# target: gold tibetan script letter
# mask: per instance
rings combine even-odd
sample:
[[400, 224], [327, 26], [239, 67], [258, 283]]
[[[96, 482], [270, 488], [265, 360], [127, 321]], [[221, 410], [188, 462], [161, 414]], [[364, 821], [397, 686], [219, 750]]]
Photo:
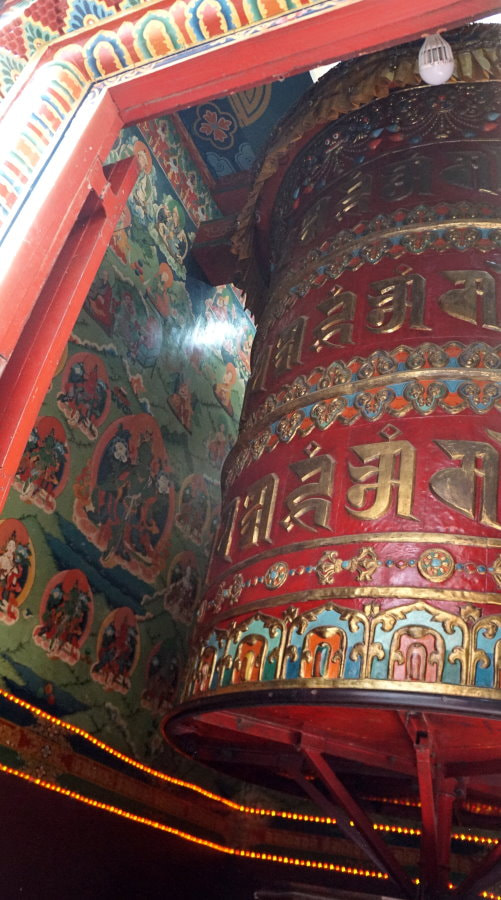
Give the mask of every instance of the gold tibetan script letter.
[[[457, 467], [448, 467], [437, 472], [430, 478], [430, 488], [437, 498], [447, 505], [471, 519], [477, 519], [482, 524], [500, 529], [500, 525], [497, 520], [498, 480], [499, 456], [498, 451], [487, 442], [438, 440], [434, 442], [452, 459], [460, 461], [461, 465]], [[488, 431], [495, 439], [500, 439], [501, 435]]]
[[[348, 462], [350, 477], [358, 483], [350, 487], [347, 492], [347, 498], [355, 508], [345, 505], [348, 512], [361, 519], [377, 519], [387, 513], [390, 507], [394, 487], [397, 495], [396, 515], [407, 518], [415, 518], [412, 514], [416, 453], [414, 447], [406, 440], [394, 441], [387, 443], [380, 442], [360, 445], [351, 448], [364, 464], [378, 459], [378, 465], [355, 466]], [[367, 508], [363, 508], [371, 491], [374, 492], [373, 503]]]
[[[318, 352], [326, 345], [334, 347], [352, 343], [353, 321], [355, 315], [356, 295], [352, 292], [343, 290], [342, 285], [336, 284], [327, 298], [318, 304], [318, 309], [327, 315], [313, 331], [315, 339], [312, 347]], [[334, 341], [330, 340], [336, 335], [338, 339]]]
[[458, 152], [449, 152], [445, 155], [451, 159], [451, 164], [442, 170], [442, 176], [447, 183], [462, 187], [494, 193], [497, 188], [495, 181], [491, 176], [488, 154], [480, 151], [465, 151]]
[[[452, 270], [443, 272], [444, 276], [454, 284], [455, 288], [446, 292], [440, 296], [438, 301], [445, 313], [455, 318], [493, 330], [501, 331], [501, 327], [497, 322], [496, 299], [496, 287], [494, 277], [487, 272], [480, 270]], [[476, 308], [480, 299], [481, 311]]]
[[412, 156], [398, 163], [392, 162], [382, 168], [382, 182], [381, 195], [384, 199], [392, 201], [404, 199], [414, 193], [425, 194], [431, 193], [431, 158], [420, 154], [413, 154]]
[[348, 179], [343, 181], [341, 185], [342, 194], [336, 203], [337, 211], [334, 218], [339, 222], [342, 220], [343, 216], [350, 212], [357, 212], [359, 213], [367, 211], [372, 192], [372, 175], [359, 170], [351, 174]]
[[260, 391], [265, 389], [268, 367], [272, 349], [271, 345], [265, 345], [260, 351], [255, 360], [251, 357], [251, 376], [248, 382], [246, 390], [246, 401], [251, 394], [255, 391]]
[[376, 293], [367, 295], [370, 308], [367, 317], [367, 328], [377, 333], [391, 333], [401, 328], [404, 323], [407, 309], [411, 308], [409, 327], [419, 330], [430, 331], [431, 327], [424, 325], [425, 290], [426, 282], [424, 277], [418, 274], [398, 275], [370, 284]]
[[274, 365], [277, 373], [280, 374], [290, 369], [301, 362], [301, 352], [304, 333], [307, 317], [301, 316], [287, 328], [283, 332], [276, 344], [273, 359]]
[[227, 561], [232, 561], [231, 552], [235, 525], [237, 516], [241, 501], [239, 497], [235, 497], [223, 510], [221, 518], [221, 524], [220, 537], [216, 547], [216, 553]]
[[240, 548], [247, 548], [257, 544], [261, 541], [271, 541], [270, 537], [279, 480], [277, 474], [271, 473], [256, 482], [250, 487], [243, 504], [246, 510], [240, 522]]
[[[288, 532], [297, 524], [311, 531], [316, 531], [315, 525], [325, 528], [329, 528], [328, 522], [331, 508], [331, 497], [334, 466], [334, 459], [329, 455], [323, 455], [292, 463], [290, 467], [301, 481], [301, 485], [288, 494], [285, 503], [289, 512], [281, 523]], [[303, 521], [303, 516], [312, 512], [314, 525], [310, 525]], [[312, 483], [304, 484], [318, 474], [319, 480]]]

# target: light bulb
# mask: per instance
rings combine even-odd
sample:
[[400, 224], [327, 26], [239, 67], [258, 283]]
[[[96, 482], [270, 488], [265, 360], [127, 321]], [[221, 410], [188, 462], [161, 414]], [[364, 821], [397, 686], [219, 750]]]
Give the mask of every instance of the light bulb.
[[428, 84], [433, 85], [437, 85], [445, 83], [451, 76], [454, 70], [454, 57], [449, 43], [439, 34], [436, 34], [427, 36], [419, 52], [418, 62], [419, 66], [419, 72], [423, 81]]

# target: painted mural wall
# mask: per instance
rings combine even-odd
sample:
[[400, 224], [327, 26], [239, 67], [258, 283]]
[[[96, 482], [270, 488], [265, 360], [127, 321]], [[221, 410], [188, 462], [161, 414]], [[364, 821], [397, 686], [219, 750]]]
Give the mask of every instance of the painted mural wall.
[[187, 636], [200, 593], [220, 509], [219, 470], [235, 438], [255, 328], [233, 287], [210, 288], [189, 260], [189, 248], [200, 220], [218, 215], [207, 188], [169, 118], [125, 130], [111, 151], [110, 162], [135, 153], [141, 171], [86, 301], [25, 450], [0, 526], [0, 675], [7, 690], [60, 717], [64, 717], [125, 753], [158, 765], [171, 763], [157, 728], [177, 691], [186, 655]]

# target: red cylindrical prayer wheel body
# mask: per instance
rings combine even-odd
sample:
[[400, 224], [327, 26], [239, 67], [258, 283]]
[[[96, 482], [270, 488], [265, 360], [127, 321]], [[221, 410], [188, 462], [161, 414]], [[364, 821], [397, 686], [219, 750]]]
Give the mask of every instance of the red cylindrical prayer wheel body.
[[[193, 646], [181, 717], [172, 719], [171, 734], [186, 714], [217, 727], [213, 711], [240, 707], [259, 722], [273, 709], [274, 722], [340, 732], [340, 708], [368, 707], [359, 717], [358, 739], [372, 742], [378, 718], [370, 706], [439, 709], [445, 697], [450, 709], [465, 713], [501, 700], [501, 347], [500, 106], [499, 67], [492, 49], [491, 71], [472, 71], [457, 82], [438, 87], [415, 86], [414, 74], [391, 89], [382, 72], [405, 70], [404, 54], [384, 63], [381, 55], [332, 73], [287, 121], [267, 157], [272, 177], [261, 179], [254, 191], [254, 268], [270, 272], [268, 296], [253, 298], [258, 322], [252, 369], [238, 440], [226, 463], [223, 480], [223, 512]], [[363, 94], [387, 96], [362, 103]]]

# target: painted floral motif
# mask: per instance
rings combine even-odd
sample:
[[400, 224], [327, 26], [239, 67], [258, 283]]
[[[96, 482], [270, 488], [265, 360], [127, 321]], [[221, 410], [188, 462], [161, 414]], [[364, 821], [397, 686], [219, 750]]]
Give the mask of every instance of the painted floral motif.
[[67, 30], [71, 31], [96, 24], [101, 19], [105, 18], [111, 14], [113, 10], [110, 10], [96, 0], [75, 0], [67, 12]]
[[198, 109], [198, 116], [195, 127], [197, 134], [204, 139], [208, 140], [215, 146], [223, 146], [227, 149], [233, 145], [233, 136], [237, 127], [235, 120], [228, 114], [222, 115], [217, 105], [212, 102]]
[[0, 49], [0, 89], [3, 94], [7, 93], [14, 84], [24, 67], [25, 61], [21, 59], [6, 49]]
[[29, 54], [32, 54], [48, 43], [59, 36], [56, 32], [49, 28], [43, 26], [38, 22], [36, 22], [26, 19], [25, 24], [25, 36]]

